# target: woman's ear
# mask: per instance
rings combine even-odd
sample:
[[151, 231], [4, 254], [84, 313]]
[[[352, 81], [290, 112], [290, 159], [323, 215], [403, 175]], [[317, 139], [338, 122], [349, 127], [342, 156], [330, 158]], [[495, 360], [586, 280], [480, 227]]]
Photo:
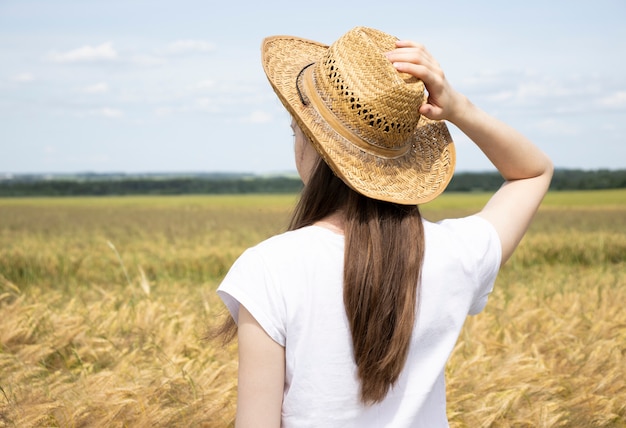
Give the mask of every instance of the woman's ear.
[[296, 123], [292, 121], [292, 127], [294, 131], [294, 136], [295, 140], [294, 147], [294, 153], [297, 171], [304, 184], [306, 185], [319, 159], [319, 155], [304, 133]]

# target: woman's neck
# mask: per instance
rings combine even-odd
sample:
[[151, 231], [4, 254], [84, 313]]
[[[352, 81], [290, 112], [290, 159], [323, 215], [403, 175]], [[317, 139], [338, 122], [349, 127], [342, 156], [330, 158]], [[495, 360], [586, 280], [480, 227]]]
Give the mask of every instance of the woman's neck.
[[314, 225], [328, 229], [335, 233], [342, 235], [344, 234], [344, 216], [343, 211], [338, 211], [331, 214], [314, 223]]

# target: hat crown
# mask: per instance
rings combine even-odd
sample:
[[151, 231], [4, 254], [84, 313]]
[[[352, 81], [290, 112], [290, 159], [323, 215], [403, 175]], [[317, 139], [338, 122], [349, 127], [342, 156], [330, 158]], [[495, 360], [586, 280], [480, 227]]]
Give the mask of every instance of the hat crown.
[[383, 53], [395, 49], [395, 37], [371, 28], [356, 27], [344, 35], [330, 46], [322, 60], [315, 64], [314, 72], [317, 89], [325, 104], [342, 123], [347, 128], [374, 149], [379, 148], [386, 150], [401, 150], [409, 144], [420, 120], [418, 110], [424, 99], [424, 84], [413, 76], [398, 72]]

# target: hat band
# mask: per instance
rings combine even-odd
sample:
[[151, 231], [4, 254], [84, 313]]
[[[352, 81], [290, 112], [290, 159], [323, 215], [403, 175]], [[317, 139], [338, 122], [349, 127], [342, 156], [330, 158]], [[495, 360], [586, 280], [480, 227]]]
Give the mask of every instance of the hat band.
[[344, 125], [344, 124], [330, 109], [319, 94], [315, 85], [313, 71], [313, 67], [306, 66], [304, 70], [302, 82], [303, 81], [305, 90], [310, 102], [314, 105], [316, 109], [322, 117], [338, 134], [364, 151], [375, 156], [391, 159], [399, 158], [407, 153], [411, 147], [411, 143], [396, 149], [385, 148], [374, 145], [361, 138]]

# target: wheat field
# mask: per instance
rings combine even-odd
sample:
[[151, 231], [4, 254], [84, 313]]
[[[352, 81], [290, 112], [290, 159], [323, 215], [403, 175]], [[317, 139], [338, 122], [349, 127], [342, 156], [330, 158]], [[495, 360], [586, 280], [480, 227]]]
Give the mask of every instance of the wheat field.
[[[236, 395], [236, 342], [225, 347], [204, 339], [208, 327], [215, 325], [224, 312], [214, 290], [234, 259], [247, 247], [284, 229], [296, 196], [222, 196], [26, 199], [0, 199], [0, 427], [228, 427], [233, 425]], [[448, 411], [451, 427], [626, 427], [626, 235], [626, 190], [550, 193], [517, 252], [501, 272], [485, 311], [467, 321], [447, 369]], [[433, 220], [472, 213], [485, 202], [487, 194], [446, 194], [423, 208], [424, 216]]]

